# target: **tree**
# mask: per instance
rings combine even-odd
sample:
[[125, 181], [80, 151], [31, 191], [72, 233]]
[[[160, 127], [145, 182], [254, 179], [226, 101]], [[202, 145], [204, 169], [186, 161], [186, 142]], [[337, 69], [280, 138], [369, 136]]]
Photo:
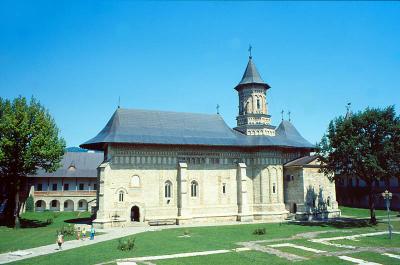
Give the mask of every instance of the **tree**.
[[32, 195], [31, 195], [27, 198], [25, 206], [25, 210], [28, 212], [33, 212], [34, 210], [34, 199]]
[[38, 101], [32, 98], [28, 104], [25, 98], [21, 96], [11, 101], [0, 97], [0, 183], [5, 186], [7, 205], [5, 211], [6, 221], [11, 225], [19, 227], [19, 214], [21, 206], [20, 195], [26, 188], [26, 176], [34, 174], [39, 167], [49, 172], [55, 171], [60, 165], [60, 161], [64, 151], [65, 145], [65, 141], [59, 137], [59, 131], [53, 119], [48, 112]]
[[370, 211], [370, 222], [376, 224], [375, 209], [375, 203], [376, 195], [375, 185], [376, 181], [384, 180], [388, 182], [391, 177], [396, 176], [400, 176], [400, 117], [397, 118], [393, 105], [384, 109], [368, 108], [365, 111], [343, 117], [339, 117], [330, 122], [327, 132], [323, 137], [319, 145], [318, 155], [322, 163], [322, 172], [332, 180], [336, 180], [342, 176], [356, 176], [365, 182], [367, 191]]

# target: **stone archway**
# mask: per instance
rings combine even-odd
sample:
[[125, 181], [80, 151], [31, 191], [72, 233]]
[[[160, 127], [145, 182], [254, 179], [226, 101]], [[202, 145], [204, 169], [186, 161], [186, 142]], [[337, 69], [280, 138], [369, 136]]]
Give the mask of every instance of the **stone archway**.
[[139, 207], [135, 205], [131, 209], [130, 218], [132, 222], [140, 222], [140, 211]]
[[36, 200], [35, 207], [35, 211], [39, 212], [47, 210], [46, 209], [46, 202], [43, 200], [38, 200], [37, 202]]

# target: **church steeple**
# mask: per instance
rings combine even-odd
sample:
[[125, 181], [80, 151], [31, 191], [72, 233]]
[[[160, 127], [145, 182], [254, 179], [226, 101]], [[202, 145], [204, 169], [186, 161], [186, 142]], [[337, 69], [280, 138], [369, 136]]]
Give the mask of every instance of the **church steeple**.
[[245, 85], [252, 84], [258, 84], [263, 86], [267, 89], [271, 88], [268, 84], [264, 82], [259, 73], [253, 61], [252, 56], [249, 56], [249, 60], [246, 68], [242, 78], [238, 85], [234, 89], [238, 90]]
[[238, 85], [234, 89], [238, 91], [239, 99], [239, 113], [236, 119], [237, 121], [237, 127], [234, 129], [248, 135], [275, 135], [274, 127], [270, 125], [270, 115], [268, 115], [267, 102], [266, 97], [267, 91], [270, 87], [261, 77], [253, 61], [251, 54], [250, 54], [248, 63], [242, 78]]

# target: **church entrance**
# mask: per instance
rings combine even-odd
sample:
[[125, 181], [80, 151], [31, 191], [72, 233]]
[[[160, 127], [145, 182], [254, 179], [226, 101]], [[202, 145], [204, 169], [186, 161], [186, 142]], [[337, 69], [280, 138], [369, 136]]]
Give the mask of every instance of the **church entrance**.
[[139, 207], [137, 206], [133, 206], [131, 209], [131, 213], [130, 218], [131, 216], [131, 221], [135, 222], [139, 222], [140, 220], [140, 216]]

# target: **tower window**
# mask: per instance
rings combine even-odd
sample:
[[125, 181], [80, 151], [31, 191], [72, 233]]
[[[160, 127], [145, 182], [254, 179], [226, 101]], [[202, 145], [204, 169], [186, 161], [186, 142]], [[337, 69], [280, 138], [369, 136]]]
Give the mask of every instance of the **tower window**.
[[192, 181], [191, 184], [191, 197], [197, 197], [198, 195], [198, 183], [196, 181]]
[[226, 194], [226, 183], [223, 183], [222, 188], [222, 193], [225, 194]]
[[261, 109], [260, 99], [257, 99], [257, 109]]
[[165, 197], [166, 198], [171, 198], [171, 189], [172, 183], [170, 181], [166, 181], [168, 182], [165, 182], [165, 192], [164, 190], [165, 194], [164, 193]]
[[273, 190], [273, 193], [276, 193], [276, 185], [277, 184], [273, 183], [273, 188], [272, 186]]
[[119, 193], [119, 202], [123, 202], [124, 200], [124, 193], [125, 192], [121, 191]]

